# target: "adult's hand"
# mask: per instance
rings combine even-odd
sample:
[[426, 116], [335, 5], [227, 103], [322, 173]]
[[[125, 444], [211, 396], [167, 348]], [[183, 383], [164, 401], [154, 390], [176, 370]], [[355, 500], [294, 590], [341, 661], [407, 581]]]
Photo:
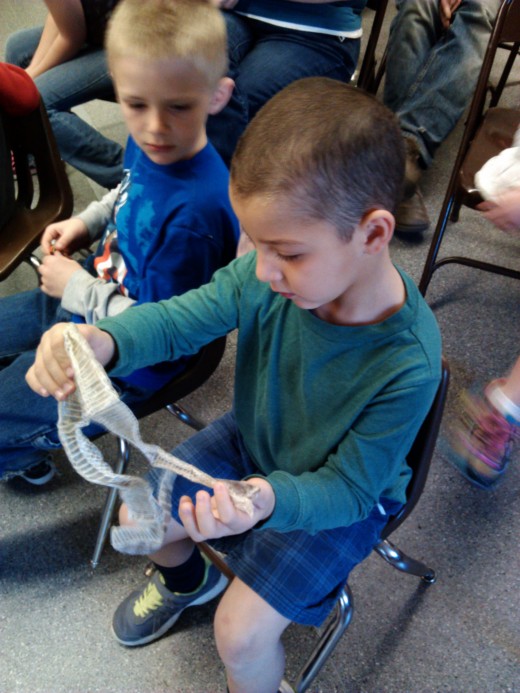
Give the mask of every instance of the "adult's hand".
[[477, 209], [482, 212], [484, 217], [504, 231], [515, 234], [520, 234], [520, 188], [514, 188], [506, 191], [492, 201], [486, 201], [478, 205]]
[[439, 9], [441, 21], [444, 28], [446, 29], [450, 26], [454, 13], [460, 5], [462, 0], [439, 0]]

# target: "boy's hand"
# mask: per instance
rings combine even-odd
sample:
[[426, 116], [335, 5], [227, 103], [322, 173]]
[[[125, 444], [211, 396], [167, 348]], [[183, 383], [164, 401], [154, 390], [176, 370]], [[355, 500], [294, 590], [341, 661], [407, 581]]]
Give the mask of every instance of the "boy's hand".
[[44, 256], [42, 263], [38, 268], [41, 283], [40, 287], [43, 292], [48, 295], [55, 298], [61, 299], [67, 284], [73, 274], [81, 269], [81, 265], [77, 262], [57, 252], [53, 254]]
[[272, 487], [266, 479], [256, 477], [247, 480], [246, 482], [260, 489], [254, 500], [254, 512], [253, 517], [249, 517], [246, 513], [239, 511], [235, 508], [225, 484], [215, 483], [213, 497], [207, 491], [199, 491], [196, 496], [196, 505], [188, 496], [184, 496], [180, 499], [179, 510], [180, 518], [186, 530], [193, 541], [198, 542], [213, 538], [239, 534], [248, 530], [262, 520], [270, 516], [274, 508], [275, 498]]
[[42, 235], [41, 246], [44, 255], [49, 255], [57, 251], [63, 254], [71, 254], [76, 251], [89, 245], [90, 240], [87, 227], [83, 221], [76, 217], [70, 219], [54, 223], [47, 226]]
[[[65, 399], [75, 390], [74, 374], [65, 348], [63, 334], [69, 323], [58, 323], [44, 333], [36, 352], [35, 362], [26, 374], [26, 381], [32, 390], [44, 397], [52, 396], [59, 400]], [[88, 342], [102, 365], [106, 365], [113, 357], [115, 350], [115, 345], [112, 336], [92, 325], [77, 325], [77, 328]]]

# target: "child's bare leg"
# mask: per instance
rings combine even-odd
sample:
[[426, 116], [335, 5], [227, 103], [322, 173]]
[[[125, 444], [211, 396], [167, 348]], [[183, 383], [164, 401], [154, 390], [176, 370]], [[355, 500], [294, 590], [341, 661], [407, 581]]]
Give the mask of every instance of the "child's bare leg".
[[510, 373], [501, 384], [501, 388], [503, 392], [515, 405], [520, 407], [520, 356], [515, 363]]
[[224, 595], [218, 607], [215, 619], [215, 633], [217, 648], [226, 669], [228, 686], [230, 693], [276, 693], [283, 677], [285, 662], [284, 650], [280, 637], [290, 622], [240, 580], [235, 578]]

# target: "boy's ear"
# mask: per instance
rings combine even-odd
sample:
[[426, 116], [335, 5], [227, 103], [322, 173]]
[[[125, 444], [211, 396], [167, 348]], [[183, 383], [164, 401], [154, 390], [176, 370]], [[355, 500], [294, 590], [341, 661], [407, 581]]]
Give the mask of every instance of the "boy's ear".
[[365, 234], [365, 251], [369, 254], [376, 254], [389, 245], [392, 238], [395, 226], [395, 219], [390, 211], [383, 209], [376, 209], [366, 214], [361, 221], [360, 226], [363, 230]]
[[230, 99], [235, 85], [234, 81], [228, 77], [224, 77], [219, 80], [218, 84], [213, 93], [210, 102], [208, 110], [208, 115], [214, 115], [218, 113], [226, 106]]

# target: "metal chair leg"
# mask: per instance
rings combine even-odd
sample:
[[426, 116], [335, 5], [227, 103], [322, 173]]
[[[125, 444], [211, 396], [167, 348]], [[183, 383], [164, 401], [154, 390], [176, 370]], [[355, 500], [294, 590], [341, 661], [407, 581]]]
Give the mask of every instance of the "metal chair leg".
[[422, 276], [419, 283], [419, 287], [420, 293], [424, 296], [434, 272], [437, 268], [437, 258], [441, 244], [448, 222], [454, 202], [454, 195], [450, 193], [450, 195], [445, 199], [438, 223], [433, 236], [423, 270]]
[[[114, 512], [117, 496], [117, 488], [110, 488], [108, 492], [101, 518], [100, 524], [91, 563], [93, 570], [97, 567], [102, 552], [105, 545]], [[119, 452], [115, 470], [115, 474], [124, 474], [128, 464], [130, 451], [127, 443], [123, 438], [118, 438]]]
[[36, 274], [37, 279], [39, 285], [41, 279], [39, 274], [38, 269], [41, 265], [42, 264], [40, 259], [34, 254], [32, 254], [24, 260], [28, 265], [32, 267]]
[[194, 429], [198, 431], [204, 429], [206, 424], [205, 424], [194, 417], [179, 405], [175, 403], [166, 405], [166, 408], [168, 411], [182, 422]]
[[436, 580], [435, 572], [425, 564], [409, 557], [397, 548], [397, 547], [387, 540], [384, 540], [374, 547], [375, 551], [391, 565], [395, 568], [403, 572], [420, 577], [425, 582], [432, 585]]
[[[117, 496], [117, 489], [111, 488], [109, 490], [101, 518], [100, 525], [93, 554], [91, 561], [92, 568], [95, 569], [99, 563], [99, 560], [107, 539], [114, 512]], [[176, 403], [166, 405], [166, 409], [184, 423], [196, 430], [200, 430], [204, 428], [205, 424], [195, 418]], [[124, 473], [128, 464], [130, 451], [128, 445], [124, 439], [118, 438], [119, 452], [115, 469], [115, 473], [120, 474]]]
[[338, 602], [334, 613], [328, 623], [316, 646], [299, 674], [294, 686], [295, 693], [304, 693], [308, 688], [330, 655], [348, 626], [353, 616], [353, 596], [347, 583]]
[[510, 51], [509, 55], [498, 83], [495, 88], [491, 87], [490, 89], [492, 96], [489, 104], [489, 108], [497, 106], [498, 102], [499, 101], [510, 74], [512, 68], [517, 56], [520, 54], [520, 41], [510, 46], [504, 45], [499, 47], [505, 48]]

